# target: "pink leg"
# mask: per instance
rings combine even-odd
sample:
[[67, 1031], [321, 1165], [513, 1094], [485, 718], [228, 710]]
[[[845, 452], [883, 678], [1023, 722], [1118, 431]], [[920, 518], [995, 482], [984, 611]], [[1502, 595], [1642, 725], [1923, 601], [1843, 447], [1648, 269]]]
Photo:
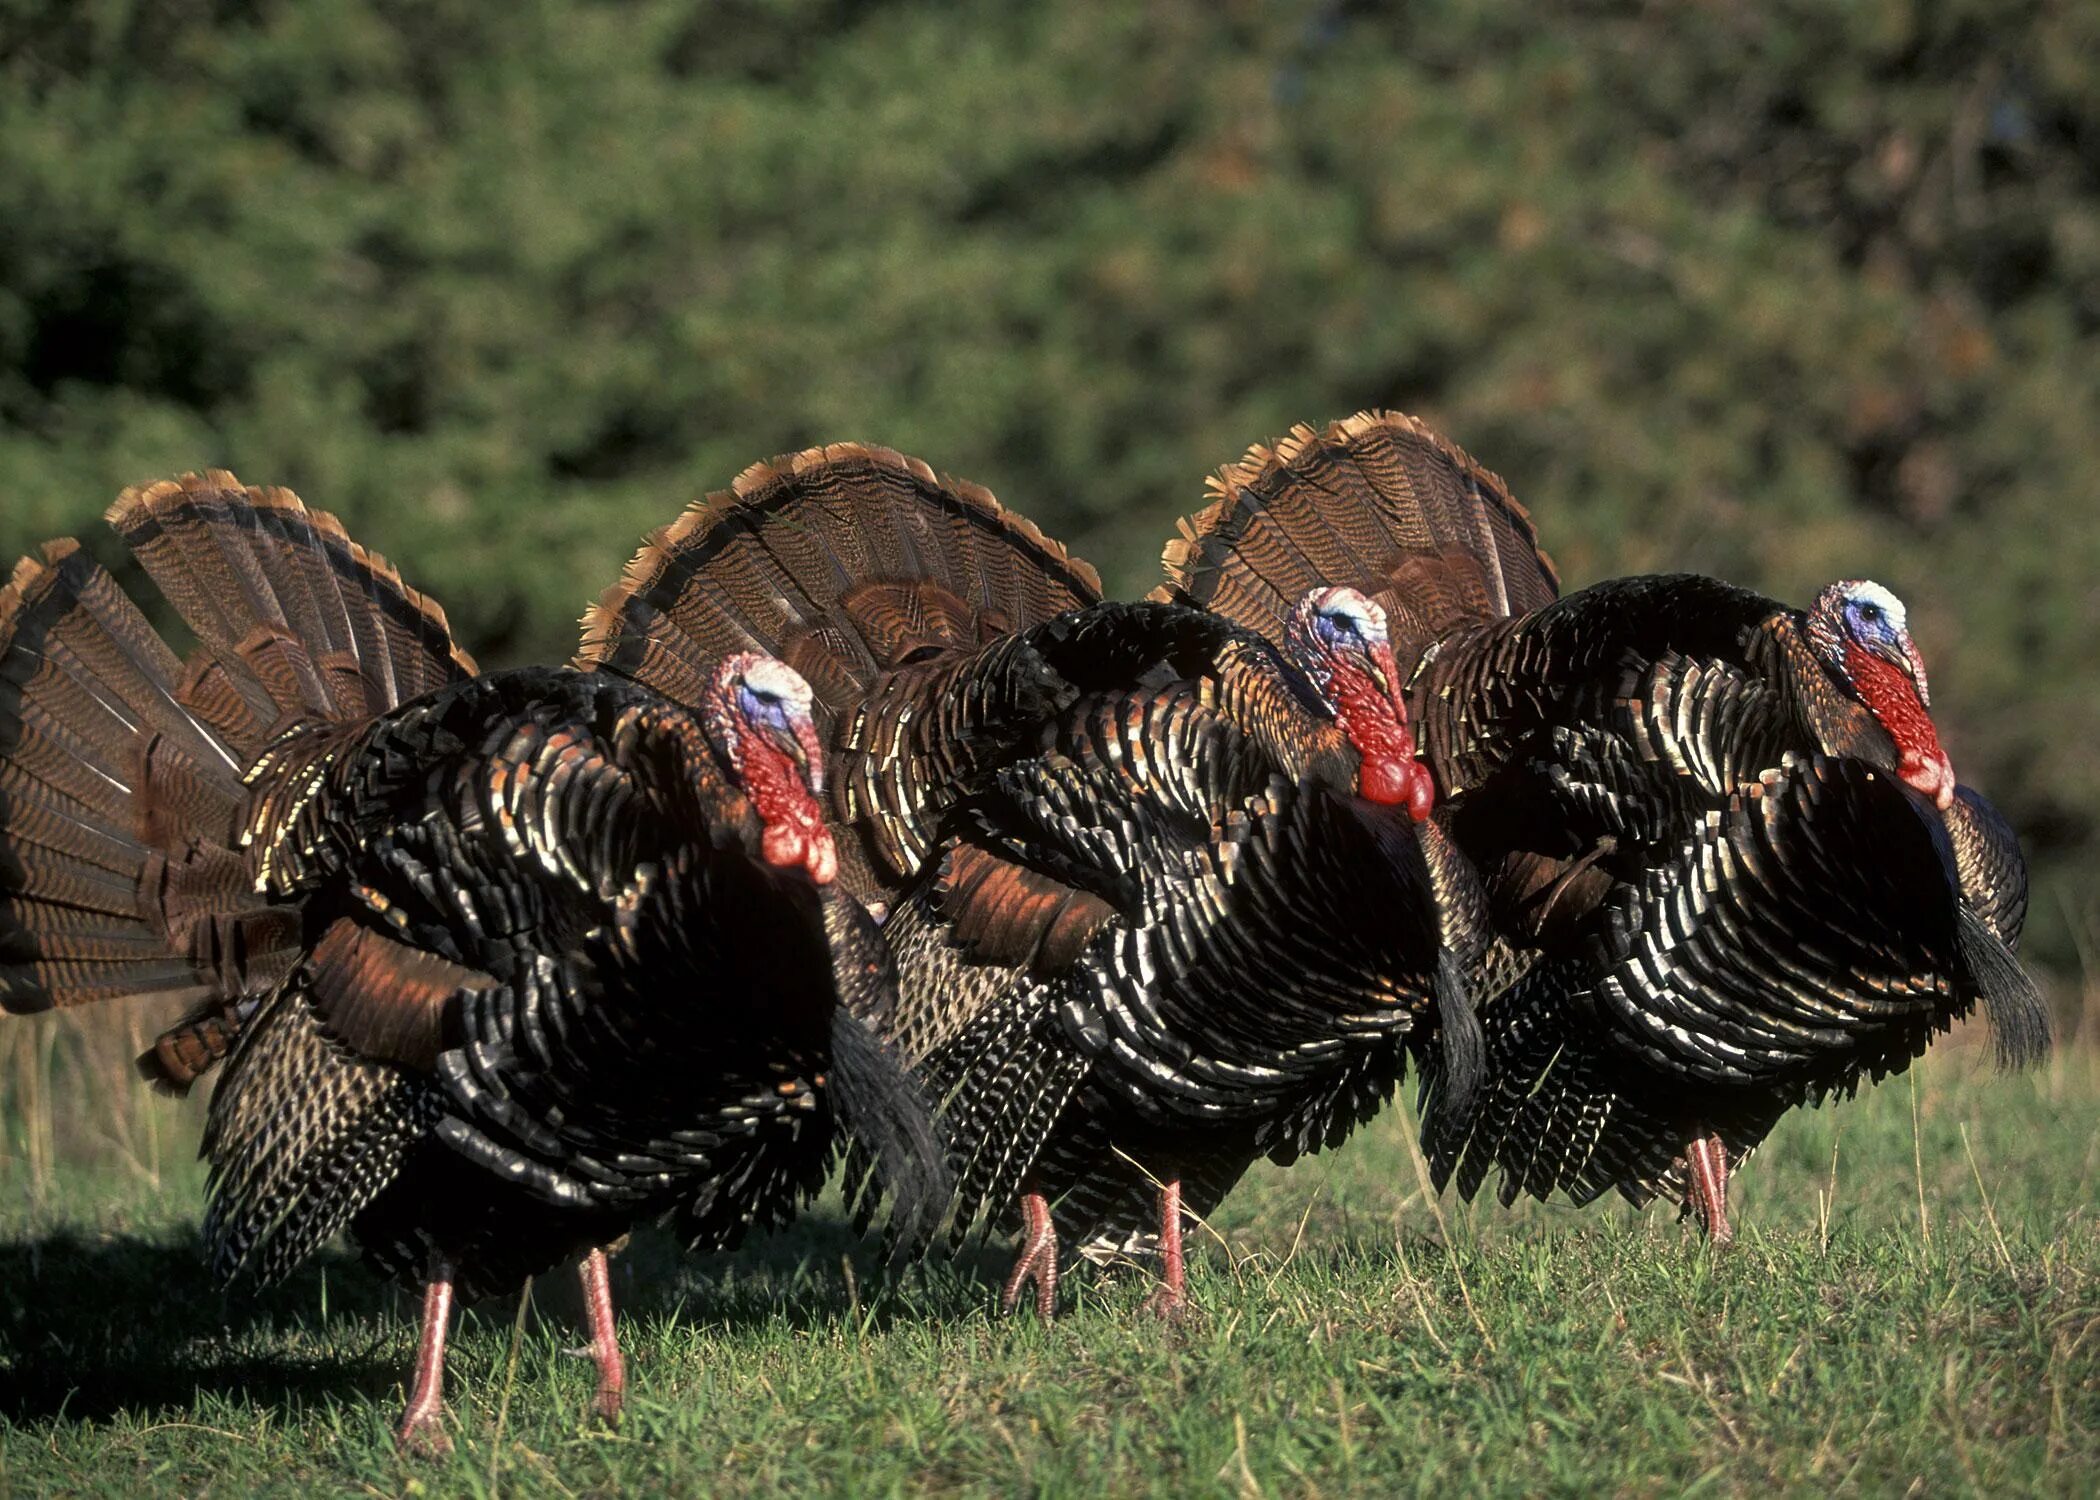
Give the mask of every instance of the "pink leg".
[[1180, 1180], [1176, 1178], [1164, 1183], [1159, 1193], [1160, 1245], [1163, 1281], [1147, 1300], [1144, 1310], [1163, 1319], [1173, 1320], [1183, 1315], [1187, 1308]]
[[616, 1335], [607, 1256], [602, 1248], [593, 1249], [578, 1265], [591, 1341], [590, 1348], [600, 1376], [594, 1403], [595, 1412], [608, 1424], [617, 1423], [623, 1403], [626, 1380], [624, 1363]]
[[1688, 1171], [1687, 1202], [1712, 1244], [1718, 1247], [1730, 1244], [1734, 1237], [1727, 1211], [1729, 1167], [1726, 1147], [1719, 1136], [1710, 1132], [1702, 1132], [1687, 1145], [1686, 1158]]
[[1054, 1224], [1046, 1197], [1033, 1189], [1026, 1189], [1023, 1194], [1024, 1230], [1015, 1263], [1003, 1290], [1001, 1304], [1003, 1311], [1010, 1314], [1016, 1309], [1023, 1288], [1032, 1281], [1036, 1289], [1035, 1304], [1039, 1316], [1045, 1323], [1055, 1319], [1059, 1250]]
[[436, 1456], [449, 1452], [452, 1445], [443, 1428], [443, 1380], [447, 1336], [453, 1301], [453, 1266], [442, 1258], [433, 1258], [425, 1295], [422, 1325], [413, 1386], [397, 1432], [397, 1443], [406, 1452], [420, 1456]]

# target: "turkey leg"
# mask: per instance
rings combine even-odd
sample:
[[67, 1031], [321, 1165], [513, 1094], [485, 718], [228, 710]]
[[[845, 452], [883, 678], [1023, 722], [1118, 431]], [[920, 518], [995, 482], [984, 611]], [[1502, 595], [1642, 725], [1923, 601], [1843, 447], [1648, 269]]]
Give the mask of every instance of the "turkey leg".
[[626, 1381], [624, 1362], [617, 1340], [606, 1252], [595, 1247], [578, 1266], [590, 1338], [590, 1352], [598, 1368], [599, 1381], [593, 1407], [598, 1416], [608, 1424], [617, 1423], [623, 1404]]
[[1686, 1201], [1712, 1244], [1718, 1247], [1730, 1244], [1734, 1238], [1727, 1212], [1729, 1166], [1726, 1146], [1716, 1133], [1702, 1132], [1693, 1138], [1686, 1149], [1687, 1173]]
[[447, 1337], [454, 1296], [454, 1266], [442, 1257], [433, 1257], [426, 1289], [419, 1346], [415, 1364], [413, 1385], [397, 1431], [397, 1442], [403, 1451], [422, 1456], [435, 1456], [449, 1452], [452, 1445], [443, 1428], [443, 1380]]
[[1033, 1281], [1037, 1313], [1045, 1323], [1054, 1320], [1056, 1313], [1056, 1293], [1058, 1278], [1058, 1245], [1055, 1227], [1045, 1195], [1025, 1185], [1023, 1195], [1024, 1228], [1015, 1263], [1003, 1290], [1001, 1304], [1003, 1311], [1010, 1314], [1017, 1308], [1023, 1287]]
[[1148, 1298], [1144, 1306], [1148, 1313], [1167, 1320], [1177, 1319], [1186, 1312], [1185, 1265], [1182, 1232], [1181, 1182], [1178, 1177], [1164, 1182], [1159, 1192], [1160, 1248], [1163, 1281]]

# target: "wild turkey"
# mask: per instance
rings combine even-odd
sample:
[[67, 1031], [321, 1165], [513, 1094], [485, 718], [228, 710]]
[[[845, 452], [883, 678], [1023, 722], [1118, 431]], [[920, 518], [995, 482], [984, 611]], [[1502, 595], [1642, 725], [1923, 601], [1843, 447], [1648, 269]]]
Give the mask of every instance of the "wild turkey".
[[1167, 547], [1168, 584], [1155, 597], [1206, 608], [1277, 639], [1290, 599], [1315, 584], [1351, 584], [1386, 605], [1446, 826], [1488, 882], [1500, 973], [1477, 981], [1491, 1061], [1480, 1110], [1432, 1124], [1427, 1145], [1440, 1186], [1454, 1172], [1466, 1197], [1499, 1164], [1503, 1198], [1562, 1190], [1580, 1204], [1613, 1187], [1635, 1202], [1681, 1193], [1711, 1237], [1727, 1241], [1726, 1178], [1786, 1110], [1898, 1070], [1980, 999], [2008, 1062], [2028, 1061], [2048, 1043], [2042, 1001], [2012, 956], [2025, 913], [2025, 869], [2013, 834], [1983, 798], [1957, 784], [1930, 717], [1927, 677], [1895, 596], [1865, 580], [1831, 584], [1805, 614], [1712, 579], [1687, 575], [1614, 579], [1559, 599], [1556, 573], [1501, 480], [1409, 417], [1370, 413], [1251, 452], [1216, 481], [1216, 502]]
[[758, 465], [655, 535], [588, 623], [584, 659], [689, 703], [702, 684], [697, 665], [726, 650], [770, 650], [808, 675], [835, 776], [830, 814], [841, 836], [841, 878], [889, 912], [885, 931], [900, 968], [900, 1003], [890, 1031], [940, 1104], [959, 1179], [953, 1232], [1019, 1219], [1024, 1242], [1003, 1300], [1010, 1309], [1032, 1280], [1042, 1316], [1053, 1315], [1060, 1245], [1126, 1241], [1152, 1219], [1165, 1263], [1159, 1309], [1183, 1305], [1182, 1214], [1208, 1212], [1260, 1156], [1286, 1161], [1339, 1139], [1391, 1093], [1411, 1051], [1436, 1050], [1457, 1092], [1480, 1044], [1460, 975], [1480, 917], [1478, 884], [1444, 840], [1415, 831], [1428, 808], [1379, 611], [1351, 589], [1313, 589], [1296, 602], [1279, 652], [1213, 615], [1165, 605], [1100, 603], [1096, 576], [987, 494], [888, 451], [843, 444]]
[[435, 606], [296, 497], [215, 474], [126, 493], [109, 520], [201, 641], [183, 665], [106, 574], [69, 541], [22, 562], [0, 601], [0, 1001], [16, 1012], [151, 992], [202, 1002], [140, 1061], [147, 1076], [179, 1089], [230, 1052], [206, 1127], [211, 1173], [205, 1237], [218, 1274], [274, 1282], [345, 1225], [381, 1270], [426, 1286], [423, 1334], [402, 1440], [442, 1447], [442, 1358], [452, 1299], [506, 1289], [579, 1251], [604, 1416], [617, 1413], [624, 1385], [602, 1247], [639, 1221], [668, 1213], [689, 1242], [714, 1248], [786, 1215], [822, 1184], [837, 1116], [877, 1156], [907, 1217], [946, 1203], [923, 1097], [868, 1030], [892, 1005], [895, 976], [873, 923], [834, 883], [835, 852], [815, 802], [822, 766], [804, 682], [778, 661], [745, 653], [715, 665], [690, 712], [622, 679], [561, 668], [477, 675]]

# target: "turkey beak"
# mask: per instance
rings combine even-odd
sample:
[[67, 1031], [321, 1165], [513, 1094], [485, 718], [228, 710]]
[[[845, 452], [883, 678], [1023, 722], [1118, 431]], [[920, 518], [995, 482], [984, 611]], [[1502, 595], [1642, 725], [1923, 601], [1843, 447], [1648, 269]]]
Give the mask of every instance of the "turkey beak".
[[1395, 656], [1390, 645], [1382, 641], [1372, 647], [1368, 653], [1368, 671], [1375, 688], [1393, 707], [1395, 717], [1412, 753], [1413, 741], [1407, 703], [1400, 687], [1400, 677]]
[[784, 725], [767, 727], [766, 736], [798, 769], [814, 796], [821, 797], [823, 790], [823, 765], [821, 748], [813, 723], [805, 717], [792, 717]]
[[1930, 691], [1925, 667], [1921, 655], [1907, 634], [1902, 639], [1903, 665], [1912, 679], [1921, 705], [1930, 709]]
[[814, 724], [808, 717], [800, 717], [792, 722], [792, 740], [788, 752], [802, 770], [814, 797], [821, 798], [824, 791], [824, 767], [821, 747]]
[[1929, 709], [1930, 705], [1929, 683], [1922, 657], [1907, 633], [1897, 636], [1896, 640], [1873, 643], [1869, 648], [1875, 655], [1902, 671], [1912, 683], [1921, 705]]

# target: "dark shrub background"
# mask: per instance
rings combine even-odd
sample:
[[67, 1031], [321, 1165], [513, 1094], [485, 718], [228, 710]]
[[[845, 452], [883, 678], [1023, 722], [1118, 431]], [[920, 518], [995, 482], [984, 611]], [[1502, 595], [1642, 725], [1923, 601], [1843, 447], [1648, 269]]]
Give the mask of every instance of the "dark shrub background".
[[1831, 576], [1874, 575], [1908, 598], [1956, 766], [2015, 817], [2043, 876], [2032, 929], [2036, 954], [2067, 979], [2100, 936], [2100, 649], [2100, 8], [2070, 3], [1687, 6], [1112, 4], [1030, 7], [824, 0], [250, 3], [0, 3], [0, 551], [88, 528], [121, 486], [208, 464], [300, 490], [438, 595], [486, 663], [562, 658], [578, 613], [649, 529], [756, 458], [822, 440], [872, 439], [987, 484], [1138, 591], [1175, 514], [1199, 504], [1204, 473], [1292, 424], [1393, 404], [1426, 416], [1511, 480], [1573, 585], [1631, 570], [1704, 569], [1802, 601]]

